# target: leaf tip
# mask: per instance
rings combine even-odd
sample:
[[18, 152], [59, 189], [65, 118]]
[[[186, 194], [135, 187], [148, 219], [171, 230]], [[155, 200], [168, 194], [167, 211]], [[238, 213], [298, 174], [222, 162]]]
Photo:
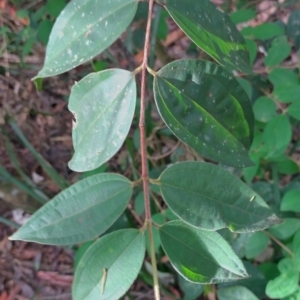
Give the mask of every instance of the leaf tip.
[[42, 89], [43, 79], [38, 75], [34, 77], [30, 80], [33, 81], [37, 91], [39, 92], [43, 90]]

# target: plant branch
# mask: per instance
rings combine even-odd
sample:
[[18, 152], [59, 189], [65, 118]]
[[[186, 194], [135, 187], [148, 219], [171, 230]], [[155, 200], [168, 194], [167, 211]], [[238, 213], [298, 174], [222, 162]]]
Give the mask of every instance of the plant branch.
[[264, 231], [264, 233], [268, 236], [283, 249], [289, 254], [292, 256], [290, 257], [294, 257], [294, 253], [285, 245], [279, 240], [275, 237], [269, 232], [268, 231]]
[[156, 300], [160, 300], [159, 288], [157, 270], [157, 269], [152, 228], [151, 213], [149, 193], [149, 185], [148, 178], [146, 141], [145, 122], [146, 96], [146, 83], [147, 75], [148, 59], [150, 44], [151, 23], [152, 19], [153, 8], [154, 0], [149, 0], [149, 6], [147, 23], [145, 41], [144, 48], [144, 52], [142, 66], [141, 93], [140, 116], [139, 126], [140, 130], [141, 152], [142, 176], [144, 193], [145, 211], [145, 223], [147, 226], [149, 235], [151, 258], [151, 262], [153, 271], [153, 275], [155, 298]]

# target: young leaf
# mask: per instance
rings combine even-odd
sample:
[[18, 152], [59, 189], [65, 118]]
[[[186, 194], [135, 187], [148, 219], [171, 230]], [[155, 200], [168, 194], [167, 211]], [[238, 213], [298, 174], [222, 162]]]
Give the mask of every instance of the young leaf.
[[129, 131], [135, 110], [136, 96], [136, 85], [135, 78], [131, 72], [119, 69], [111, 69], [100, 72], [90, 74], [74, 85], [72, 89], [68, 108], [74, 114], [75, 120], [72, 135], [75, 152], [69, 166], [72, 170], [80, 172], [92, 170], [100, 166], [112, 157], [121, 147]]
[[49, 77], [63, 73], [91, 59], [100, 53], [112, 44], [127, 27], [134, 17], [138, 4], [138, 0], [112, 0], [108, 1], [88, 0], [73, 0], [66, 6], [57, 19], [52, 30], [46, 52], [46, 56], [44, 66], [35, 78]]
[[163, 248], [168, 256], [173, 267], [185, 278], [190, 281], [195, 282], [208, 284], [209, 283], [217, 283], [240, 279], [248, 276], [242, 263], [230, 247], [228, 243], [217, 232], [203, 230], [191, 227], [181, 221], [173, 221], [165, 224], [160, 228], [160, 236]]
[[194, 43], [221, 64], [230, 69], [234, 69], [249, 73], [252, 71], [249, 65], [249, 57], [246, 44], [242, 36], [228, 16], [220, 11], [208, 0], [194, 1], [196, 0], [158, 0], [167, 10], [173, 19], [177, 24], [187, 35]]
[[218, 289], [217, 293], [218, 297], [219, 300], [259, 300], [256, 296], [255, 294], [254, 294], [247, 288], [246, 287], [237, 285], [237, 286], [226, 287], [224, 288]]
[[71, 245], [84, 242], [95, 238], [107, 230], [117, 219], [120, 216], [127, 206], [132, 194], [132, 184], [128, 179], [120, 175], [107, 173], [92, 176], [82, 180], [61, 192], [34, 214], [29, 221], [10, 237], [11, 240], [20, 240], [36, 242], [44, 244], [63, 245]]
[[[223, 168], [212, 164], [199, 162], [183, 162], [175, 164], [168, 168], [163, 172], [158, 180], [162, 195], [168, 205], [176, 215], [188, 224], [207, 230], [216, 230], [227, 227], [232, 231], [237, 232], [250, 232], [263, 229], [267, 227], [282, 222], [271, 211], [267, 205], [260, 196], [233, 174], [227, 171]], [[217, 178], [217, 185], [215, 183]]]
[[224, 164], [236, 167], [245, 167], [253, 164], [249, 158], [247, 150], [250, 146], [252, 138], [253, 116], [251, 105], [246, 93], [234, 78], [221, 67], [213, 63], [205, 61], [190, 59], [186, 59], [173, 62], [162, 68], [156, 75], [154, 81], [154, 94], [157, 107], [161, 116], [169, 128], [176, 136], [195, 150], [206, 157]]
[[72, 290], [73, 300], [117, 300], [124, 295], [136, 278], [141, 268], [145, 253], [144, 236], [141, 232], [135, 229], [125, 229], [116, 231], [101, 238], [91, 246], [88, 249], [78, 264], [75, 274]]

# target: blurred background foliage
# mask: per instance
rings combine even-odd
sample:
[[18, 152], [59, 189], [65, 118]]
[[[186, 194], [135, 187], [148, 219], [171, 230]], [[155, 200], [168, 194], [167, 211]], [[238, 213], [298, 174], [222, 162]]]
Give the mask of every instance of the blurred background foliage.
[[[138, 104], [132, 129], [122, 148], [110, 162], [91, 172], [76, 174], [67, 169], [67, 163], [72, 154], [71, 131], [71, 116], [67, 109], [68, 98], [71, 86], [89, 72], [114, 67], [134, 69], [141, 63], [147, 13], [147, 3], [141, 2], [133, 23], [120, 38], [110, 48], [90, 62], [58, 77], [45, 79], [42, 92], [38, 93], [30, 80], [42, 66], [46, 45], [55, 20], [68, 1], [62, 0], [0, 0], [0, 223], [0, 247], [0, 295], [0, 299], [41, 299], [50, 295], [59, 299], [70, 299], [70, 287], [72, 280], [74, 257], [74, 269], [91, 242], [68, 249], [8, 242], [7, 238], [15, 228], [26, 221], [30, 214], [71, 183], [88, 176], [106, 171], [118, 172], [137, 180], [140, 170], [138, 120], [139, 109]], [[300, 0], [213, 0], [215, 4], [228, 13], [245, 38], [249, 51], [253, 74], [249, 75], [236, 72], [235, 76], [244, 88], [252, 102], [256, 121], [254, 139], [249, 153], [256, 166], [248, 168], [231, 170], [259, 193], [285, 222], [260, 233], [234, 234], [226, 230], [219, 231], [230, 243], [240, 258], [242, 258], [251, 277], [237, 282], [212, 286], [195, 285], [176, 277], [161, 248], [158, 233], [154, 231], [160, 280], [165, 299], [218, 299], [222, 300], [249, 299], [300, 299], [299, 277], [300, 267], [300, 175], [300, 76], [299, 72], [300, 42]], [[148, 98], [147, 119], [148, 165], [151, 177], [157, 177], [168, 164], [186, 160], [204, 160], [201, 156], [176, 139], [162, 123], [152, 103], [153, 98], [149, 88]], [[156, 70], [170, 61], [187, 57], [208, 59], [207, 55], [190, 42], [171, 20], [161, 7], [157, 7], [154, 14], [149, 65]], [[142, 191], [137, 189], [127, 210], [110, 230], [131, 227], [142, 219], [144, 211]], [[152, 299], [151, 267], [146, 261], [137, 283], [127, 294], [124, 299]], [[161, 224], [174, 217], [169, 209], [164, 206], [158, 190], [153, 185], [151, 192], [153, 218], [156, 223]], [[20, 260], [18, 267], [13, 263], [14, 259]], [[61, 271], [60, 265], [67, 267]]]

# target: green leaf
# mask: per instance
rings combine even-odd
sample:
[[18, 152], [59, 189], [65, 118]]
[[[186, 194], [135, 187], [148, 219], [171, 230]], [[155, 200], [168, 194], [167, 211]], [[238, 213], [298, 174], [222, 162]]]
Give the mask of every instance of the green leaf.
[[290, 15], [287, 26], [287, 32], [288, 36], [294, 40], [294, 43], [295, 45], [299, 50], [300, 46], [300, 26], [299, 22], [300, 16], [300, 9], [293, 11]]
[[47, 45], [49, 38], [49, 36], [51, 32], [53, 25], [53, 23], [49, 20], [46, 19], [41, 21], [38, 27], [37, 36], [38, 39], [42, 44]]
[[277, 264], [272, 262], [264, 262], [258, 266], [260, 270], [263, 274], [264, 276], [268, 281], [273, 279], [280, 275], [279, 270], [278, 272]]
[[266, 295], [272, 299], [280, 299], [284, 297], [286, 297], [292, 294], [298, 289], [299, 273], [295, 271], [289, 271], [289, 272], [281, 274], [276, 278], [268, 282], [267, 286], [266, 287]]
[[277, 65], [284, 61], [291, 53], [291, 47], [289, 44], [286, 36], [280, 36], [282, 37], [278, 37], [272, 41], [272, 43], [267, 55], [264, 60], [265, 65], [269, 67]]
[[298, 288], [295, 293], [294, 293], [286, 298], [282, 299], [285, 300], [300, 300], [300, 289]]
[[143, 214], [145, 210], [144, 201], [144, 194], [145, 193], [141, 192], [135, 197], [134, 204], [134, 210], [137, 214], [139, 216]]
[[269, 241], [269, 237], [263, 232], [259, 231], [252, 234], [247, 241], [245, 246], [246, 258], [249, 259], [255, 258], [257, 256], [262, 252], [265, 250], [268, 245]]
[[179, 274], [178, 275], [178, 281], [180, 288], [183, 292], [184, 294], [183, 300], [193, 300], [198, 299], [198, 298], [204, 291], [204, 285], [191, 282], [187, 280]]
[[[207, 230], [216, 230], [227, 227], [232, 231], [239, 232], [246, 232], [264, 229], [271, 225], [281, 222], [271, 211], [267, 205], [260, 196], [233, 174], [227, 171], [223, 168], [212, 164], [199, 162], [182, 162], [171, 166], [164, 171], [158, 180], [163, 198], [176, 215], [189, 224]], [[217, 178], [218, 184], [214, 184]]]
[[251, 144], [253, 127], [253, 115], [250, 102], [244, 90], [230, 74], [216, 64], [204, 61], [191, 59], [186, 59], [173, 62], [162, 68], [156, 75], [154, 81], [154, 94], [157, 107], [162, 118], [173, 133], [180, 139], [199, 153], [210, 159], [235, 167], [245, 167], [253, 164], [248, 156], [247, 150]]
[[66, 5], [66, 1], [64, 0], [54, 0], [56, 1], [51, 0], [47, 0], [46, 6], [48, 11], [52, 18], [57, 18], [61, 12], [65, 7]]
[[275, 116], [276, 112], [276, 104], [270, 98], [263, 96], [264, 97], [260, 97], [254, 102], [253, 109], [254, 115], [256, 119], [257, 120], [261, 122], [267, 122], [269, 121]]
[[172, 221], [160, 227], [160, 235], [163, 248], [169, 258], [171, 263], [178, 272], [186, 279], [193, 282], [204, 283], [215, 283], [241, 279], [248, 276], [242, 263], [232, 250], [227, 242], [218, 233], [211, 231], [207, 231], [191, 227], [181, 221]]
[[128, 179], [120, 175], [107, 173], [92, 176], [82, 180], [61, 192], [34, 214], [26, 224], [10, 237], [11, 240], [20, 240], [36, 242], [44, 244], [63, 245], [71, 245], [84, 242], [95, 238], [107, 230], [117, 219], [120, 216], [127, 206], [132, 194], [132, 184]]
[[[253, 293], [260, 299], [264, 299], [265, 297], [265, 287], [267, 283], [267, 281], [264, 277], [264, 276], [258, 268], [251, 263], [247, 261], [243, 261], [244, 266], [246, 270], [249, 275], [249, 277], [238, 281], [238, 283], [238, 285], [243, 286], [250, 290]], [[220, 286], [226, 286], [236, 286], [237, 282], [228, 282], [230, 283], [225, 283]]]
[[242, 36], [228, 16], [220, 11], [208, 0], [195, 1], [193, 0], [158, 0], [167, 10], [173, 19], [177, 24], [195, 44], [221, 64], [230, 69], [236, 69], [248, 73], [252, 71], [249, 65], [249, 57], [246, 44]]
[[263, 137], [263, 141], [268, 149], [268, 153], [267, 158], [273, 158], [278, 156], [284, 153], [289, 145], [292, 137], [292, 131], [291, 126], [289, 120], [286, 115], [278, 115], [269, 121], [266, 126], [264, 130]]
[[243, 286], [241, 286], [237, 285], [237, 286], [228, 287], [219, 289], [217, 291], [218, 299], [221, 300], [259, 300], [250, 290]]
[[250, 63], [252, 66], [255, 61], [257, 55], [258, 49], [257, 45], [253, 40], [249, 39], [245, 39], [246, 44], [249, 52], [250, 59]]
[[264, 23], [254, 27], [247, 27], [242, 30], [242, 33], [244, 37], [246, 37], [263, 40], [267, 40], [284, 34], [284, 30], [280, 25], [273, 23]]
[[79, 263], [79, 262], [87, 250], [95, 241], [89, 241], [85, 243], [80, 246], [78, 250], [77, 249], [75, 255], [74, 260], [74, 269], [76, 269]]
[[273, 235], [279, 239], [284, 240], [285, 240], [293, 236], [296, 231], [300, 228], [300, 220], [295, 218], [285, 218], [284, 221], [284, 223], [276, 225], [270, 228], [269, 230]]
[[256, 13], [255, 10], [251, 9], [241, 9], [234, 12], [230, 15], [231, 21], [235, 24], [243, 23], [255, 18], [256, 17]]
[[117, 300], [124, 295], [136, 278], [141, 268], [145, 253], [144, 236], [141, 232], [135, 229], [124, 229], [109, 234], [101, 238], [90, 247], [80, 261], [76, 270], [72, 290], [73, 300]]
[[297, 84], [293, 85], [282, 85], [278, 87], [275, 87], [274, 91], [273, 89], [273, 95], [275, 99], [279, 101], [284, 103], [288, 103], [296, 101], [300, 101], [300, 84]]
[[284, 160], [276, 162], [274, 164], [278, 172], [284, 174], [295, 174], [299, 172], [299, 167], [296, 162], [291, 159], [290, 158], [285, 156]]
[[294, 71], [287, 69], [279, 68], [275, 68], [277, 69], [274, 69], [269, 73], [268, 78], [272, 84], [276, 87], [283, 86], [287, 86], [296, 85], [300, 83], [297, 75]]
[[73, 114], [76, 120], [73, 124], [73, 129], [72, 136], [75, 153], [68, 165], [72, 170], [80, 172], [92, 170], [100, 166], [111, 158], [121, 147], [129, 131], [135, 110], [136, 96], [136, 85], [135, 78], [131, 72], [119, 69], [112, 69], [104, 71], [90, 74], [74, 85], [72, 89], [68, 107]]
[[44, 66], [35, 78], [47, 77], [57, 75], [65, 72], [91, 59], [102, 52], [114, 42], [127, 27], [134, 17], [137, 8], [138, 0], [112, 0], [108, 1], [88, 0], [74, 0], [69, 2], [56, 21], [50, 36], [46, 51], [46, 56]]
[[300, 101], [296, 102], [295, 102], [290, 105], [289, 106], [287, 112], [288, 110], [288, 114], [297, 120], [299, 120], [300, 122]]
[[280, 209], [282, 211], [287, 211], [300, 212], [300, 190], [289, 190], [289, 191], [285, 193], [283, 197], [281, 202]]

